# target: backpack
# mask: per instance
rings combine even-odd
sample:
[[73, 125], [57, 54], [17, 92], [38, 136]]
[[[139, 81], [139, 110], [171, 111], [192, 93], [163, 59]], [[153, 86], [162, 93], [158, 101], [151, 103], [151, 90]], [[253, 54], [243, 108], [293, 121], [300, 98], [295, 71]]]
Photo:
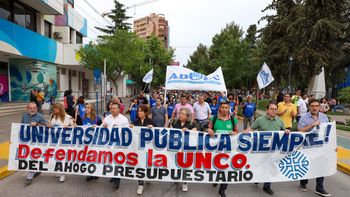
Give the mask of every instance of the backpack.
[[[231, 124], [233, 125], [233, 129], [234, 129], [236, 125], [234, 120], [234, 116], [232, 115], [230, 115]], [[212, 122], [213, 128], [214, 128], [216, 121], [218, 117], [216, 114], [213, 118]]]

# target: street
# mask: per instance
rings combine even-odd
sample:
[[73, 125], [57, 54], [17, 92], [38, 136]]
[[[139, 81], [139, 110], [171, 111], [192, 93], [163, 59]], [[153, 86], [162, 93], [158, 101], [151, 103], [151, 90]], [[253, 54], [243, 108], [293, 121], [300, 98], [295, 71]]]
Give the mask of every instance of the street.
[[[0, 196], [49, 196], [71, 196], [138, 196], [136, 193], [137, 185], [137, 181], [133, 180], [122, 180], [119, 191], [115, 191], [112, 185], [107, 178], [101, 178], [95, 181], [87, 182], [84, 176], [72, 175], [66, 175], [66, 181], [60, 184], [55, 174], [47, 173], [43, 173], [33, 180], [32, 184], [28, 186], [24, 182], [26, 172], [15, 172], [15, 173], [1, 180], [0, 181]], [[163, 196], [175, 197], [180, 196], [217, 196], [218, 187], [214, 188], [211, 184], [197, 184], [193, 183], [189, 184], [189, 192], [181, 192], [181, 184], [162, 182], [152, 182], [146, 184], [143, 196], [148, 196], [152, 197]], [[298, 197], [317, 196], [314, 192], [315, 184], [315, 180], [311, 180], [308, 186], [309, 192], [301, 192], [299, 189], [299, 182], [277, 183], [272, 184], [272, 188], [275, 192], [274, 196], [292, 197]], [[337, 174], [325, 179], [325, 189], [334, 196], [341, 197], [347, 197], [350, 191], [350, 176], [338, 171]], [[228, 187], [227, 196], [270, 196], [262, 191], [262, 184], [257, 185], [253, 184], [233, 184]], [[10, 122], [20, 122], [21, 114], [15, 114], [1, 117], [0, 138], [2, 143], [10, 139]], [[337, 139], [338, 145], [349, 148], [350, 140], [350, 133], [345, 131], [337, 130]], [[239, 122], [239, 130], [242, 130], [242, 121]]]
[[[79, 176], [67, 175], [65, 183], [59, 183], [57, 177], [53, 174], [42, 174], [33, 180], [32, 184], [28, 186], [24, 184], [25, 172], [17, 172], [12, 175], [4, 179], [0, 180], [0, 193], [2, 197], [15, 196], [51, 196], [55, 197], [70, 196], [138, 196], [136, 193], [137, 185], [137, 181], [131, 180], [122, 180], [119, 191], [114, 191], [112, 185], [107, 178], [101, 178], [95, 181], [86, 182], [85, 177]], [[143, 196], [148, 197], [179, 197], [216, 196], [218, 187], [214, 188], [211, 184], [189, 184], [189, 192], [182, 192], [180, 184], [161, 182], [152, 182], [146, 184]], [[317, 196], [314, 192], [315, 184], [315, 180], [311, 180], [308, 185], [309, 191], [303, 192], [299, 190], [299, 182], [272, 183], [272, 188], [275, 192], [274, 196], [293, 197], [304, 197]], [[336, 197], [348, 197], [350, 190], [350, 177], [338, 171], [337, 174], [330, 177], [326, 177], [324, 184], [327, 191]], [[262, 184], [257, 185], [253, 184], [234, 184], [228, 186], [227, 196], [238, 196], [242, 197], [261, 196], [270, 196], [262, 191]]]

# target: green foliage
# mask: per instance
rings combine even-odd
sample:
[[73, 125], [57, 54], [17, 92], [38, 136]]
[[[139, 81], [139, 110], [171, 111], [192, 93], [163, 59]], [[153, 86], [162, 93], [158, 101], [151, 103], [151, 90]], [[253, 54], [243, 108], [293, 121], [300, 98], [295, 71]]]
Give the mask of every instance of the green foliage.
[[[151, 35], [151, 37], [146, 40], [146, 52], [144, 62], [150, 64], [152, 68], [153, 67], [154, 71], [153, 75], [152, 86], [156, 87], [164, 85], [165, 82], [166, 68], [171, 62], [174, 55], [174, 50], [170, 48], [169, 49], [165, 47], [163, 43], [161, 42], [157, 36], [153, 35]], [[141, 77], [149, 71], [149, 70], [146, 72], [142, 74]]]
[[350, 87], [347, 87], [342, 89], [338, 92], [338, 96], [337, 98], [343, 103], [350, 104]]
[[81, 64], [90, 69], [98, 68], [103, 70], [103, 60], [106, 59], [107, 63], [106, 72], [108, 79], [112, 82], [117, 90], [117, 79], [125, 74], [130, 74], [132, 78], [136, 81], [137, 85], [142, 84], [142, 78], [148, 71], [154, 68], [154, 75], [152, 83], [153, 86], [158, 86], [164, 84], [164, 82], [166, 67], [171, 61], [173, 56], [173, 49], [167, 49], [157, 37], [153, 36], [146, 41], [138, 37], [133, 33], [126, 30], [116, 30], [115, 34], [102, 37], [98, 39], [96, 44], [91, 43], [81, 48], [78, 52], [81, 57]]
[[252, 25], [247, 29], [247, 34], [244, 39], [244, 32], [239, 25], [238, 25], [233, 22], [229, 24], [212, 38], [212, 44], [209, 48], [203, 44], [199, 44], [195, 52], [191, 55], [186, 67], [207, 75], [215, 71], [220, 66], [222, 67], [227, 89], [237, 88], [250, 88], [254, 85], [256, 76], [263, 62], [262, 50], [263, 44], [260, 40], [257, 39], [257, 34], [256, 25]]
[[349, 126], [339, 125], [337, 123], [336, 128], [336, 129], [350, 132], [350, 127]]
[[209, 52], [208, 47], [200, 43], [197, 47], [196, 51], [191, 55], [187, 65], [188, 68], [200, 73], [207, 75], [213, 72], [217, 68], [213, 67], [212, 66], [211, 61], [209, 57]]
[[114, 35], [100, 37], [97, 41], [97, 44], [90, 43], [84, 47], [81, 48], [78, 52], [81, 57], [81, 63], [90, 69], [98, 68], [103, 70], [103, 60], [106, 59], [107, 63], [106, 72], [108, 79], [112, 81], [117, 89], [117, 79], [124, 74], [127, 74], [132, 72], [137, 68], [144, 63], [145, 55], [144, 51], [145, 45], [144, 41], [140, 39], [133, 33], [129, 32], [126, 30], [117, 30]]
[[126, 9], [125, 9], [123, 4], [120, 3], [116, 0], [114, 0], [115, 7], [111, 11], [108, 15], [107, 13], [107, 17], [111, 19], [114, 24], [115, 25], [106, 26], [106, 28], [98, 27], [94, 27], [97, 29], [107, 34], [116, 34], [114, 33], [118, 30], [128, 30], [132, 29], [130, 27], [131, 24], [126, 22], [130, 17], [126, 16]]
[[[345, 33], [346, 23], [348, 24], [344, 17], [348, 11], [349, 1], [341, 0], [300, 0], [296, 1], [282, 0], [274, 0], [265, 10], [274, 10], [276, 14], [263, 17], [261, 20], [266, 20], [268, 23], [266, 27], [262, 29], [262, 33], [261, 37], [266, 46], [264, 53], [267, 63], [270, 67], [277, 83], [283, 82], [283, 79], [288, 79], [288, 71], [285, 69], [289, 67], [288, 62], [289, 58], [293, 56], [293, 62], [290, 62], [292, 67], [292, 82], [295, 87], [304, 88], [307, 86], [313, 76], [321, 72], [323, 66], [327, 74], [333, 72], [347, 64], [341, 62], [344, 56], [342, 44]], [[340, 75], [334, 76], [326, 75], [326, 78], [339, 79]]]

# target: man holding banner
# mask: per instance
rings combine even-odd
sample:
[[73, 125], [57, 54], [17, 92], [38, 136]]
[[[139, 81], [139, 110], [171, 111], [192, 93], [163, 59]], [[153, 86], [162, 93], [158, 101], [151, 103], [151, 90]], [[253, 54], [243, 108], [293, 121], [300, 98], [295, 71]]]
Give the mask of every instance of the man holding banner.
[[[309, 112], [301, 117], [298, 123], [298, 130], [302, 132], [311, 132], [316, 126], [316, 130], [318, 133], [320, 123], [328, 123], [328, 117], [324, 114], [320, 112], [319, 113], [320, 107], [320, 105], [319, 100], [315, 99], [311, 99], [309, 102]], [[315, 193], [321, 196], [331, 196], [324, 188], [323, 183], [324, 181], [324, 177], [320, 177], [316, 178], [316, 188]], [[301, 180], [300, 183], [300, 189], [301, 191], [305, 192], [307, 191], [307, 187], [306, 186], [308, 182], [307, 178], [306, 180]]]
[[[285, 131], [286, 134], [289, 134], [291, 131], [285, 128], [283, 121], [278, 117], [276, 113], [277, 111], [277, 104], [270, 102], [267, 107], [266, 115], [258, 118], [253, 124], [251, 127], [244, 131], [247, 132], [252, 130], [265, 131]], [[263, 188], [263, 190], [267, 193], [271, 195], [275, 192], [271, 189], [271, 183], [269, 182], [265, 182]]]
[[[39, 112], [38, 114], [38, 109], [36, 103], [32, 102], [31, 102], [27, 104], [27, 111], [22, 117], [21, 123], [30, 124], [30, 126], [36, 126], [40, 125], [41, 126], [45, 126], [47, 125], [47, 121], [44, 118]], [[27, 174], [27, 176], [25, 182], [28, 186], [29, 185], [31, 184], [34, 177], [38, 176], [41, 172], [28, 171]]]
[[[220, 105], [217, 116], [214, 116], [210, 119], [208, 133], [213, 137], [215, 133], [224, 134], [237, 134], [238, 132], [238, 126], [237, 128], [238, 121], [234, 116], [230, 115], [230, 108], [229, 103], [228, 103], [224, 101], [220, 103]], [[220, 187], [218, 193], [219, 197], [226, 197], [226, 196], [225, 192], [228, 186], [227, 182], [226, 184], [220, 184]], [[216, 184], [213, 185], [216, 186]]]
[[[127, 118], [124, 115], [120, 114], [120, 105], [117, 103], [113, 103], [113, 104], [110, 110], [111, 112], [111, 114], [106, 117], [103, 121], [103, 122], [102, 126], [105, 128], [111, 128], [121, 126], [129, 126], [129, 122]], [[120, 182], [120, 178], [112, 178], [111, 181], [113, 184], [115, 189], [118, 190], [119, 188]]]

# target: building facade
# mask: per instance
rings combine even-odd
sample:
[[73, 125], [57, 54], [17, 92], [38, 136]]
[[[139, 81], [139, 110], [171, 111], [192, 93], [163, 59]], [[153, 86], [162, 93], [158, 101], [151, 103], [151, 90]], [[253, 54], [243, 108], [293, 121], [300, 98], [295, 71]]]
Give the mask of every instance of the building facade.
[[79, 65], [79, 57], [76, 52], [82, 46], [83, 38], [87, 36], [87, 20], [74, 10], [74, 0], [0, 0], [0, 102], [15, 101], [28, 101], [31, 89], [39, 89], [43, 91], [47, 100], [52, 96], [57, 99], [61, 98], [65, 90], [72, 89], [75, 95], [82, 95], [89, 96], [89, 92], [94, 92], [93, 77], [92, 72]]
[[136, 34], [140, 37], [145, 39], [150, 37], [154, 33], [164, 44], [167, 49], [169, 46], [169, 29], [168, 22], [163, 14], [159, 14], [151, 13], [150, 15], [133, 21], [133, 29]]

